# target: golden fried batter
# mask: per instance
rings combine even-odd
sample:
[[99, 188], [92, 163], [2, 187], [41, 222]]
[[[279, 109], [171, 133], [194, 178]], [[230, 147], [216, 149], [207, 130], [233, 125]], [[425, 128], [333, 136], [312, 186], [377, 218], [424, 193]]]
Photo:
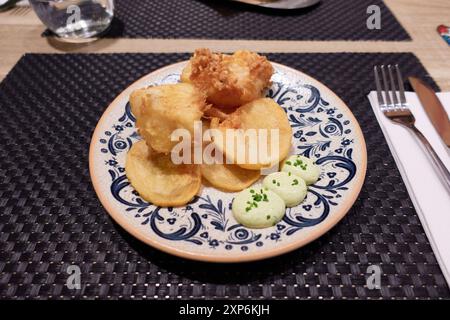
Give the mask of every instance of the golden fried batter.
[[146, 88], [138, 89], [138, 90], [133, 91], [130, 96], [130, 102], [131, 110], [134, 115], [136, 119], [140, 117], [140, 112], [142, 108], [145, 101], [145, 95], [147, 91], [148, 90]]
[[136, 125], [140, 134], [145, 140], [148, 146], [157, 152], [164, 153], [169, 153], [178, 142], [171, 140], [170, 136], [174, 130], [183, 128], [188, 130], [193, 136], [194, 126], [194, 122], [201, 119], [203, 113], [208, 107], [205, 102], [206, 98], [204, 94], [191, 84], [183, 83], [163, 85], [136, 90], [130, 97], [131, 109], [137, 120]]
[[187, 83], [193, 83], [201, 90], [206, 92], [208, 102], [224, 108], [231, 108], [240, 106], [251, 101], [262, 97], [264, 89], [269, 86], [271, 77], [273, 73], [273, 68], [269, 61], [264, 57], [249, 51], [237, 51], [232, 55], [213, 53], [208, 49], [198, 49], [188, 64], [183, 71], [181, 77], [181, 81]]

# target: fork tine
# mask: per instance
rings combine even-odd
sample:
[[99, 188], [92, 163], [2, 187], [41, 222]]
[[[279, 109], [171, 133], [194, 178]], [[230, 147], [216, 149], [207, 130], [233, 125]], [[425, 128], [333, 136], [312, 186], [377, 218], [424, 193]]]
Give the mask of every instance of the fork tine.
[[397, 91], [395, 85], [394, 77], [393, 74], [392, 67], [393, 66], [389, 65], [388, 66], [389, 79], [391, 83], [391, 88], [392, 96], [394, 107], [397, 107], [399, 104], [397, 97]]
[[375, 79], [376, 87], [378, 102], [381, 108], [383, 108], [386, 104], [384, 98], [382, 94], [382, 90], [379, 76], [378, 67], [376, 66], [374, 66], [374, 75]]
[[389, 87], [386, 74], [384, 65], [382, 65], [381, 68], [383, 83], [386, 100], [386, 103], [388, 108], [392, 108], [392, 103], [389, 91]]
[[403, 108], [405, 108], [406, 102], [405, 92], [404, 87], [403, 80], [398, 64], [395, 65], [397, 75], [399, 90], [399, 94], [401, 106]]

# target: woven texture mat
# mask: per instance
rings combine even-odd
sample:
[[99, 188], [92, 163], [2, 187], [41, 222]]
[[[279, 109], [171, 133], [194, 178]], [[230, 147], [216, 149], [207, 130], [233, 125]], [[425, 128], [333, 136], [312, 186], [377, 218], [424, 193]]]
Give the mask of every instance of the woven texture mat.
[[[112, 38], [198, 38], [211, 39], [312, 40], [410, 40], [409, 36], [381, 0], [323, 0], [317, 5], [305, 9], [290, 11], [269, 10], [227, 0], [116, 0], [115, 18], [109, 31], [105, 36]], [[365, 24], [369, 15], [366, 8], [371, 5], [378, 5], [381, 11], [381, 30], [369, 30]]]
[[[366, 96], [373, 87], [372, 68], [374, 64], [399, 63], [406, 76], [414, 74], [433, 82], [414, 55], [405, 53], [381, 54], [269, 54], [271, 60], [302, 70], [326, 84], [348, 103], [362, 127], [368, 147], [368, 173], [360, 196], [346, 217], [327, 234], [305, 247], [280, 257], [260, 262], [236, 265], [222, 265], [193, 262], [170, 256], [139, 242], [112, 221], [97, 199], [90, 180], [88, 168], [88, 149], [91, 136], [98, 120], [109, 103], [133, 81], [151, 71], [170, 63], [188, 58], [188, 54], [111, 54], [25, 55], [0, 85], [0, 133], [2, 148], [0, 155], [0, 298], [157, 298], [161, 299], [184, 298], [253, 298], [301, 299], [312, 298], [360, 299], [449, 298], [450, 293]], [[382, 268], [381, 290], [370, 290], [366, 288], [367, 265], [378, 265]], [[66, 288], [67, 268], [72, 264], [81, 266], [82, 290]]]

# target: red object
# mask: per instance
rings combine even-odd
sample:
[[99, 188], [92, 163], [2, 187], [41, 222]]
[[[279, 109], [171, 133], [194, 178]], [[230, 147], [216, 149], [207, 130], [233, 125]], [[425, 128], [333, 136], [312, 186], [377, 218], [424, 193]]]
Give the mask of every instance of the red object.
[[450, 27], [443, 25], [439, 25], [437, 28], [438, 33], [439, 33], [446, 42], [450, 45]]

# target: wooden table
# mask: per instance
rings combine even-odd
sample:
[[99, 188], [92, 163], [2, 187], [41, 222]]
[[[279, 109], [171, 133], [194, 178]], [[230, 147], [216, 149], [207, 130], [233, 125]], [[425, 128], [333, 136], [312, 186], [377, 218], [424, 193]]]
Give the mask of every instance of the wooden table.
[[184, 40], [158, 39], [102, 39], [89, 44], [77, 45], [59, 43], [40, 36], [45, 28], [31, 10], [24, 14], [16, 14], [12, 11], [0, 13], [0, 79], [4, 78], [24, 53], [46, 53], [91, 52], [101, 53], [112, 52], [181, 52], [192, 51], [199, 47], [207, 47], [219, 51], [233, 51], [239, 49], [248, 49], [263, 52], [414, 52], [444, 92], [450, 90], [450, 48], [436, 31], [436, 27], [440, 24], [450, 25], [450, 0], [384, 0], [387, 5], [412, 37], [412, 42], [363, 41], [359, 42], [341, 41], [267, 41], [233, 40], [202, 40], [188, 39]]

